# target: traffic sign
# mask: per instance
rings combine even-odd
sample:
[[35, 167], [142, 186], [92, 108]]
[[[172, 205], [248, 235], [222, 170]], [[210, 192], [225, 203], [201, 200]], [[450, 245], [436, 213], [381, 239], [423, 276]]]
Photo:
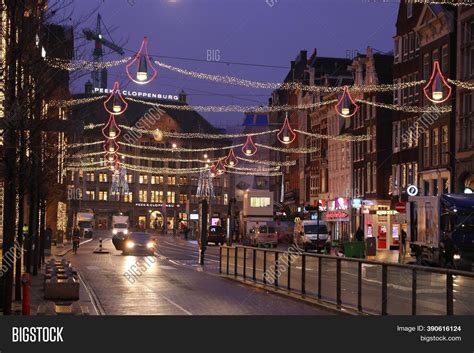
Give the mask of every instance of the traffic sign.
[[405, 213], [406, 211], [406, 204], [403, 202], [397, 202], [395, 206], [395, 210], [400, 213]]
[[407, 192], [409, 196], [416, 196], [418, 193], [418, 188], [414, 185], [409, 185], [407, 188]]

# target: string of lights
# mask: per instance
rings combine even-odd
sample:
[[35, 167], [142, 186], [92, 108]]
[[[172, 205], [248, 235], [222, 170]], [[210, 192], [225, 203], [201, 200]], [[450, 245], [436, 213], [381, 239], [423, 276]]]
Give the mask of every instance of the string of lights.
[[[287, 82], [283, 83], [269, 82], [261, 82], [238, 78], [233, 76], [210, 74], [184, 69], [158, 61], [154, 61], [157, 65], [168, 70], [188, 76], [198, 79], [202, 79], [225, 84], [244, 86], [249, 88], [266, 89], [277, 90], [275, 89], [286, 90], [299, 90], [315, 92], [323, 92], [332, 93], [342, 91], [343, 87], [303, 85], [298, 82]], [[403, 83], [376, 85], [355, 85], [350, 87], [350, 91], [367, 92], [382, 92], [402, 89], [423, 84], [424, 80], [408, 82]]]
[[119, 142], [119, 145], [121, 145], [139, 149], [152, 150], [156, 151], [169, 152], [201, 152], [212, 151], [223, 150], [240, 147], [244, 145], [243, 144], [239, 144], [235, 145], [220, 147], [214, 147], [198, 148], [200, 149], [194, 148], [183, 148], [179, 147], [171, 148], [160, 147], [150, 146], [144, 146], [122, 142]]
[[206, 112], [218, 113], [223, 112], [237, 112], [246, 113], [250, 111], [257, 113], [261, 113], [285, 111], [304, 110], [317, 108], [326, 105], [336, 103], [338, 100], [331, 100], [323, 102], [307, 104], [293, 105], [258, 106], [225, 105], [221, 106], [180, 105], [162, 104], [156, 103], [135, 98], [127, 97], [128, 100], [147, 105], [154, 106], [159, 108], [181, 110], [189, 111]]
[[68, 163], [67, 165], [70, 167], [76, 168], [85, 167], [89, 167], [101, 165], [103, 166], [104, 162], [105, 161], [80, 161], [80, 163]]
[[271, 150], [287, 153], [299, 153], [303, 154], [307, 153], [311, 153], [319, 151], [319, 149], [317, 148], [283, 148], [265, 145], [257, 143], [255, 143], [255, 146]]
[[207, 167], [191, 168], [155, 168], [140, 166], [132, 165], [127, 163], [121, 162], [121, 166], [122, 165], [128, 169], [126, 170], [131, 170], [139, 172], [154, 174], [179, 174], [198, 173], [203, 170], [207, 170]]
[[398, 111], [416, 113], [444, 113], [451, 112], [451, 106], [447, 105], [443, 106], [426, 106], [428, 107], [411, 106], [403, 105], [405, 106], [377, 102], [373, 102], [359, 99], [356, 99], [357, 102], [366, 104], [378, 107]]
[[271, 172], [276, 172], [281, 170], [280, 166], [277, 166], [263, 169], [257, 168], [240, 167], [232, 166], [231, 166], [226, 167], [232, 169], [230, 170], [249, 172], [266, 172], [264, 173]]
[[[274, 133], [280, 131], [277, 129], [271, 130], [260, 132], [244, 134], [222, 134], [188, 133], [176, 133], [165, 131], [161, 131], [163, 137], [175, 138], [188, 139], [220, 139], [239, 138], [243, 138], [247, 136], [259, 136]], [[126, 126], [124, 125], [119, 125], [119, 127], [124, 129], [138, 132], [143, 133], [147, 133], [153, 135], [155, 132], [155, 130], [140, 129], [140, 128]]]
[[306, 132], [304, 131], [295, 129], [294, 131], [307, 136], [324, 139], [335, 140], [344, 142], [361, 141], [366, 141], [371, 139], [371, 135], [338, 135], [336, 136], [326, 135], [315, 133]]
[[[175, 158], [153, 157], [140, 156], [132, 155], [124, 153], [119, 153], [118, 152], [119, 156], [133, 159], [137, 159], [155, 161], [171, 162], [175, 162], [178, 160]], [[190, 162], [205, 163], [209, 163], [218, 161], [218, 160], [226, 157], [219, 157], [221, 158], [216, 158], [211, 160], [189, 159], [184, 159], [180, 158], [178, 162], [187, 162], [192, 163]]]
[[95, 171], [104, 170], [108, 168], [106, 167], [83, 167], [81, 166], [77, 167], [67, 166], [65, 169], [69, 171], [85, 171], [83, 172]]
[[261, 176], [280, 176], [283, 174], [280, 172], [263, 173], [255, 172], [235, 171], [230, 170], [226, 170], [226, 173], [241, 175]]
[[69, 144], [68, 147], [71, 148], [85, 147], [90, 146], [101, 144], [103, 144], [103, 141], [96, 141], [92, 142], [78, 143]]
[[474, 84], [466, 82], [464, 82], [457, 80], [447, 79], [448, 82], [456, 86], [463, 88], [463, 89], [474, 90]]
[[48, 102], [49, 105], [53, 107], [67, 107], [82, 104], [88, 103], [92, 102], [97, 101], [105, 97], [105, 96], [101, 95], [97, 96], [85, 98], [66, 100], [52, 100]]
[[104, 125], [103, 123], [95, 124], [89, 123], [91, 124], [88, 124], [84, 126], [84, 130], [88, 130], [95, 129], [99, 127], [103, 127]]
[[85, 158], [93, 157], [99, 155], [103, 155], [104, 152], [102, 151], [96, 151], [98, 152], [93, 152], [81, 154], [77, 154], [70, 156], [73, 158], [78, 158], [76, 159]]
[[54, 58], [46, 57], [45, 60], [48, 65], [55, 68], [67, 71], [73, 71], [81, 69], [93, 71], [112, 67], [121, 65], [126, 63], [133, 58], [129, 56], [115, 60], [99, 62], [94, 61], [80, 60], [70, 60], [59, 58]]
[[239, 160], [250, 163], [266, 165], [275, 166], [289, 166], [296, 165], [296, 161], [295, 160], [289, 161], [282, 161], [282, 162], [266, 160], [254, 160], [242, 157], [235, 157]]
[[456, 6], [473, 6], [474, 4], [473, 2], [469, 1], [464, 1], [458, 0], [460, 1], [452, 0], [410, 0], [407, 2], [410, 2], [416, 4], [442, 4]]

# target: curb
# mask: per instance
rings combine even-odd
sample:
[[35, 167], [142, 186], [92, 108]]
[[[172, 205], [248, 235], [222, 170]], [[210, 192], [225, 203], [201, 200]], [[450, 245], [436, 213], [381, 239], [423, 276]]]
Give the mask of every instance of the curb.
[[84, 276], [81, 275], [80, 271], [77, 271], [77, 272], [79, 279], [82, 283], [91, 300], [91, 302], [95, 310], [99, 316], [103, 315], [107, 315], [99, 300], [92, 287], [90, 287]]

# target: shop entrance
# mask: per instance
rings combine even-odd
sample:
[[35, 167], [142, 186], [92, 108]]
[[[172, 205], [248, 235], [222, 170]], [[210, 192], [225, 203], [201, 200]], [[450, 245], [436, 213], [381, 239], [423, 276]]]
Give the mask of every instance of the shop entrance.
[[154, 211], [150, 213], [149, 226], [150, 229], [153, 229], [158, 230], [162, 228], [163, 224], [164, 218], [161, 212], [159, 211]]
[[378, 240], [377, 244], [378, 249], [386, 249], [387, 247], [387, 226], [385, 225], [379, 225], [378, 228]]

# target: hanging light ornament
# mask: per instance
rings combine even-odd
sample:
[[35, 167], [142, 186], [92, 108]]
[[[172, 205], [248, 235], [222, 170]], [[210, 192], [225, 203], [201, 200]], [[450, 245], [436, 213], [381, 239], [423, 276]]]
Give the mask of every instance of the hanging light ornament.
[[224, 164], [223, 164], [221, 159], [219, 159], [217, 164], [216, 169], [217, 175], [221, 175], [225, 173], [225, 168]]
[[451, 95], [452, 89], [444, 77], [440, 69], [439, 61], [435, 61], [433, 64], [433, 69], [431, 77], [428, 83], [423, 89], [423, 91], [427, 99], [434, 103], [440, 103], [444, 102], [449, 99]]
[[104, 157], [105, 161], [109, 164], [115, 164], [119, 159], [117, 153], [113, 152], [106, 152]]
[[286, 115], [283, 125], [281, 129], [277, 135], [278, 140], [282, 143], [285, 144], [290, 144], [295, 140], [296, 136], [296, 135], [291, 127], [289, 123], [288, 114], [287, 112]]
[[107, 112], [113, 115], [119, 115], [123, 113], [127, 109], [128, 105], [128, 104], [123, 97], [120, 91], [119, 84], [116, 80], [113, 86], [112, 91], [108, 99], [104, 101], [104, 107]]
[[[146, 84], [150, 82], [155, 78], [157, 74], [157, 70], [153, 65], [148, 52], [148, 39], [145, 35], [140, 48], [138, 52], [134, 57], [132, 61], [126, 65], [126, 71], [129, 78], [134, 82], [138, 84]], [[136, 63], [137, 65], [137, 70], [134, 76], [130, 71], [130, 67]], [[153, 70], [152, 71], [150, 76], [149, 69]]]
[[213, 164], [212, 164], [209, 169], [210, 176], [212, 177], [216, 177], [218, 174], [218, 172], [216, 166]]
[[113, 139], [117, 138], [120, 134], [121, 130], [116, 123], [115, 118], [115, 116], [111, 114], [107, 123], [102, 130], [103, 135], [108, 139]]
[[355, 102], [351, 96], [349, 92], [348, 86], [344, 86], [343, 92], [336, 106], [335, 107], [337, 113], [341, 116], [347, 118], [354, 116], [357, 112], [359, 108], [359, 107]]
[[104, 148], [105, 152], [110, 153], [115, 153], [118, 151], [119, 147], [119, 146], [115, 140], [116, 139], [107, 139], [106, 143], [104, 144]]
[[252, 156], [257, 152], [257, 148], [253, 142], [251, 136], [247, 136], [246, 142], [242, 148], [243, 153], [247, 156]]
[[225, 165], [229, 166], [233, 166], [237, 165], [238, 161], [238, 160], [236, 157], [233, 149], [230, 149], [228, 156], [226, 157], [224, 161]]

